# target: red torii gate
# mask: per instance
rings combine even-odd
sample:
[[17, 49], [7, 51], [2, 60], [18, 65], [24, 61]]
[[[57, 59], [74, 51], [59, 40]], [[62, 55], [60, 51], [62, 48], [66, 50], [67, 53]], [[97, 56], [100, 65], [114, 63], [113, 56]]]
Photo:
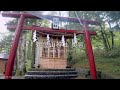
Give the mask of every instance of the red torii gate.
[[[9, 29], [16, 29], [15, 31], [15, 35], [14, 39], [12, 43], [12, 47], [11, 47], [9, 56], [8, 63], [6, 69], [5, 75], [5, 79], [11, 79], [12, 75], [12, 74], [14, 63], [15, 58], [18, 44], [22, 29], [27, 30], [45, 30], [51, 32], [49, 31], [54, 32], [60, 32], [73, 33], [84, 34], [84, 37], [87, 51], [88, 59], [89, 59], [90, 71], [92, 79], [97, 79], [96, 70], [95, 62], [94, 60], [94, 56], [91, 43], [90, 39], [90, 35], [94, 35], [97, 33], [93, 32], [89, 32], [88, 29], [88, 24], [98, 25], [98, 22], [94, 21], [82, 20], [81, 21], [83, 24], [83, 31], [73, 30], [66, 30], [62, 29], [58, 30], [53, 30], [50, 28], [34, 27], [23, 26], [24, 22], [24, 19], [27, 18], [34, 18], [38, 19], [38, 17], [32, 15], [27, 13], [7, 13], [3, 12], [2, 15], [2, 16], [7, 17], [9, 17], [20, 18], [18, 23], [17, 26], [8, 26]], [[78, 21], [77, 18], [69, 18], [69, 20], [76, 22]], [[59, 17], [63, 19], [65, 18], [66, 20], [66, 17]]]

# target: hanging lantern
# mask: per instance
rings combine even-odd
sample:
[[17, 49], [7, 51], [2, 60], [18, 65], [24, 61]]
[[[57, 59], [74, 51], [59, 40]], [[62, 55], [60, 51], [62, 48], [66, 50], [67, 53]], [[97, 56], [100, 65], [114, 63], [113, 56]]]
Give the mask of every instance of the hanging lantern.
[[50, 38], [48, 33], [47, 35], [47, 45], [51, 44], [50, 43]]
[[36, 42], [37, 40], [37, 38], [36, 29], [33, 33], [33, 42]]
[[76, 46], [77, 44], [77, 42], [76, 33], [74, 33], [73, 45]]
[[61, 38], [62, 44], [62, 46], [65, 46], [65, 39], [63, 34], [62, 36], [62, 40]]

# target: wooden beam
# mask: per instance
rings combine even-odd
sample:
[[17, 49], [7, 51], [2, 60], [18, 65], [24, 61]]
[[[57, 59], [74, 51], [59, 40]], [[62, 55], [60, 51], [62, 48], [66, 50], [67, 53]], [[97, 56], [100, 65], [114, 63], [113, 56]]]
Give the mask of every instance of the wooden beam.
[[41, 19], [37, 17], [27, 13], [14, 13], [4, 12], [3, 11], [2, 16], [5, 17], [18, 18], [20, 18], [21, 14], [23, 14], [25, 18], [30, 18], [39, 19]]
[[[52, 33], [54, 34], [56, 32], [57, 33], [61, 33], [72, 34], [76, 33], [77, 34], [83, 34], [85, 33], [81, 30], [68, 30], [62, 29], [56, 30], [51, 28], [47, 28], [35, 26], [23, 26], [23, 28], [21, 29], [26, 30], [36, 30], [41, 32]], [[11, 30], [15, 30], [17, 26], [15, 25], [7, 25], [7, 29]], [[96, 32], [92, 31], [89, 31], [89, 34], [92, 35], [96, 35]]]
[[[15, 13], [3, 12], [2, 15], [3, 17], [7, 17], [18, 18], [22, 15], [20, 14], [24, 14], [25, 18], [29, 18], [38, 19], [42, 19], [46, 18], [48, 20], [53, 20], [53, 18], [59, 18], [59, 20], [63, 22], [67, 22], [80, 23], [78, 19], [78, 18], [64, 17], [57, 16], [45, 15], [41, 15], [40, 13], [39, 17], [33, 15], [28, 13]], [[96, 21], [86, 20], [80, 19], [83, 25], [85, 21], [87, 24], [95, 25], [99, 25], [101, 24]]]

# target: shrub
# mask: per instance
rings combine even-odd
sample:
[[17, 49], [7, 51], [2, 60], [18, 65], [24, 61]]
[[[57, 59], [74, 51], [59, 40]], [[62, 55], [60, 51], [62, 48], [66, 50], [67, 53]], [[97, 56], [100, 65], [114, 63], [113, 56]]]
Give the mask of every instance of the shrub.
[[101, 57], [103, 53], [103, 49], [96, 49], [92, 52], [94, 52], [94, 56], [97, 57]]
[[77, 48], [72, 48], [69, 55], [69, 52], [68, 55], [68, 59], [67, 57], [68, 63], [68, 64], [72, 66], [73, 65], [79, 62], [80, 61], [84, 60], [86, 57], [86, 53], [83, 49]]
[[115, 58], [120, 56], [120, 49], [118, 48], [116, 48], [111, 50], [105, 51], [104, 50], [102, 55], [107, 58]]

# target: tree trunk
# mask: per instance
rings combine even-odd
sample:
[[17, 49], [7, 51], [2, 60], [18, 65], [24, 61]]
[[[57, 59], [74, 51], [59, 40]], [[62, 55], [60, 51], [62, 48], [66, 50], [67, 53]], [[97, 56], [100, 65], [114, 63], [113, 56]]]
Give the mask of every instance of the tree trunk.
[[26, 33], [23, 33], [22, 38], [22, 43], [21, 52], [22, 56], [21, 59], [21, 63], [22, 69], [21, 67], [22, 71], [21, 69], [22, 72], [22, 74], [23, 76], [26, 72], [25, 60], [26, 62], [25, 57], [26, 44]]
[[103, 43], [106, 50], [108, 50], [108, 46], [105, 38], [104, 33], [103, 31], [100, 31], [103, 39]]
[[114, 47], [114, 35], [113, 31], [110, 31], [112, 39], [112, 50]]
[[111, 49], [110, 44], [108, 39], [108, 35], [104, 32], [106, 41], [107, 43], [108, 49]]
[[[114, 47], [114, 35], [113, 31], [110, 31], [112, 40], [111, 42], [112, 42], [111, 48], [113, 49]], [[108, 22], [110, 29], [111, 30], [112, 29], [111, 26], [110, 22]]]
[[16, 74], [17, 76], [21, 76], [25, 74], [26, 72], [25, 59], [25, 50], [26, 44], [25, 46], [26, 42], [26, 38], [24, 37], [26, 37], [25, 33], [22, 32], [22, 34], [20, 38], [18, 49], [17, 54], [17, 67]]
[[73, 59], [73, 51], [72, 44], [72, 40], [71, 38], [68, 42], [68, 56], [67, 60], [68, 62], [68, 66], [70, 66], [70, 67], [74, 64]]
[[16, 76], [19, 76], [20, 74], [20, 70], [19, 66], [20, 68], [20, 63], [21, 51], [21, 37], [20, 37], [18, 47], [17, 52], [17, 56], [16, 60], [17, 58], [16, 65]]

